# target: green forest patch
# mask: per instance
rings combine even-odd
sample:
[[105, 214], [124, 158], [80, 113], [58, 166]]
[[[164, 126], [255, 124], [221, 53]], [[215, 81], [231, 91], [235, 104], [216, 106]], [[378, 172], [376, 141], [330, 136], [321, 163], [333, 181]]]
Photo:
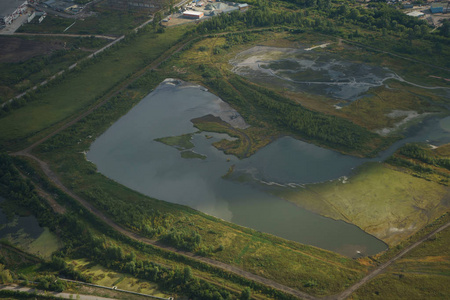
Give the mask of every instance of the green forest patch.
[[166, 298], [169, 296], [160, 291], [157, 284], [149, 281], [138, 279], [129, 274], [123, 274], [92, 263], [85, 259], [79, 259], [75, 260], [67, 260], [67, 263], [74, 266], [75, 270], [80, 271], [85, 275], [92, 277], [92, 283], [103, 286], [110, 287], [116, 286], [119, 289], [151, 295], [153, 296]]

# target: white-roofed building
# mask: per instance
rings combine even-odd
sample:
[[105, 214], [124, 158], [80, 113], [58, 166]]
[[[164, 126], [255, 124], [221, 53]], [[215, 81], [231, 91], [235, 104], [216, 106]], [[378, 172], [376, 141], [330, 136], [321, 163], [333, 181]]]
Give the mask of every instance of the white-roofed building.
[[420, 17], [426, 15], [422, 12], [418, 11], [414, 11], [406, 14], [409, 16], [416, 17]]

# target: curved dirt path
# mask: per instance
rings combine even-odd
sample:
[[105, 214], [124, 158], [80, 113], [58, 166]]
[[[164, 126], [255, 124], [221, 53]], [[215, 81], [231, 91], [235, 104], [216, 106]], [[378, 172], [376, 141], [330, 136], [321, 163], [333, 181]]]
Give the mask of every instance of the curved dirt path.
[[61, 190], [77, 201], [91, 213], [96, 216], [115, 230], [128, 237], [146, 244], [148, 244], [158, 248], [179, 254], [187, 257], [236, 274], [245, 278], [271, 287], [300, 298], [311, 300], [316, 300], [317, 298], [305, 293], [283, 285], [271, 280], [251, 273], [234, 266], [229, 265], [212, 259], [196, 255], [190, 252], [180, 250], [172, 247], [166, 246], [158, 242], [139, 235], [120, 226], [114, 222], [102, 212], [96, 208], [90, 203], [75, 194], [71, 191], [62, 183], [57, 175], [52, 171], [47, 163], [39, 159], [27, 151], [21, 151], [13, 154], [14, 155], [20, 155], [28, 157], [38, 162], [46, 176]]

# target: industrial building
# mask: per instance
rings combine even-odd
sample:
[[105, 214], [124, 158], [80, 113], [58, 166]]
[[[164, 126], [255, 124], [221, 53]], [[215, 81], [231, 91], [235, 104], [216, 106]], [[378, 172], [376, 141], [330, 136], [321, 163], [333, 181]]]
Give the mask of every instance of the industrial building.
[[244, 11], [248, 9], [249, 7], [250, 6], [246, 3], [241, 3], [243, 4], [238, 4], [239, 10]]
[[443, 4], [441, 3], [432, 3], [430, 8], [431, 12], [431, 13], [435, 14], [433, 13], [443, 13]]
[[193, 19], [199, 19], [203, 17], [204, 15], [204, 13], [203, 12], [195, 11], [186, 11], [183, 13], [183, 17]]
[[80, 8], [78, 5], [71, 1], [63, 0], [49, 0], [43, 3], [50, 8], [57, 11], [69, 13], [75, 13], [79, 12]]
[[108, 0], [107, 2], [110, 7], [115, 9], [122, 10], [145, 11], [154, 11], [159, 10], [163, 8], [164, 4], [168, 0]]
[[406, 14], [409, 16], [416, 17], [421, 17], [425, 15], [423, 12], [418, 11], [414, 11]]
[[23, 0], [0, 0], [0, 27], [3, 27], [10, 24], [18, 17], [22, 14], [26, 12], [27, 8], [27, 1]]

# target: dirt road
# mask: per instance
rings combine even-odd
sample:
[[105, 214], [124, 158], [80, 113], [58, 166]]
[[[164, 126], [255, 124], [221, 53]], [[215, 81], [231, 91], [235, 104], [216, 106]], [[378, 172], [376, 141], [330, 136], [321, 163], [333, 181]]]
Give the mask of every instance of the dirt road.
[[86, 38], [92, 37], [105, 39], [112, 40], [116, 40], [118, 37], [102, 35], [91, 34], [93, 35], [85, 34], [67, 34], [47, 33], [49, 34], [43, 33], [14, 33], [15, 36], [41, 36], [60, 37], [88, 37]]

